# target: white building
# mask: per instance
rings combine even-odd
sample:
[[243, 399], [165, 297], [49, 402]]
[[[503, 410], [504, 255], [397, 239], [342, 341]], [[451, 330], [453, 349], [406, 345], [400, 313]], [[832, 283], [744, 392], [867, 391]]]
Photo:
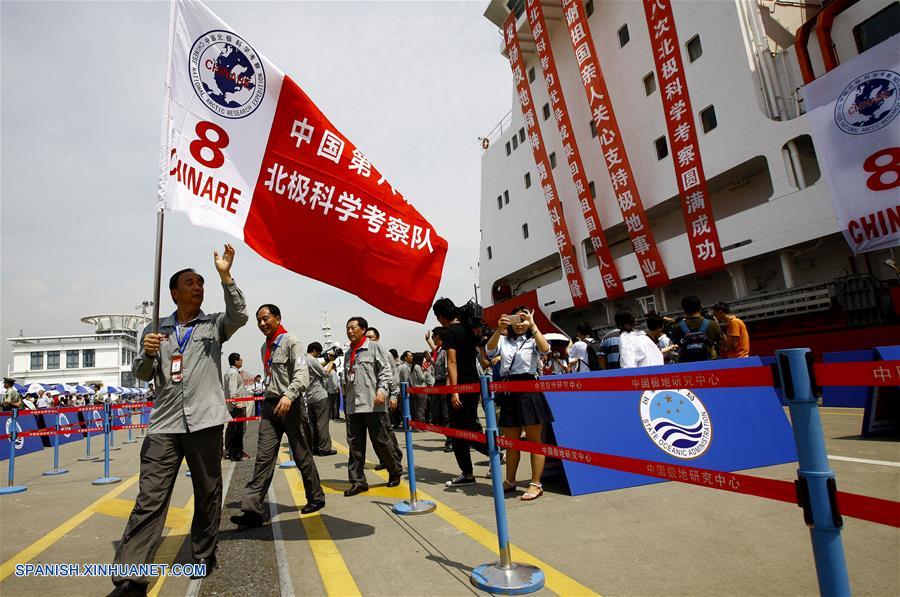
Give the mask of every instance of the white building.
[[131, 364], [138, 352], [137, 336], [150, 319], [142, 315], [94, 315], [80, 319], [85, 323], [95, 325], [95, 332], [75, 335], [19, 337], [7, 338], [11, 344], [12, 362], [7, 375], [23, 385], [33, 383], [96, 384], [129, 387], [145, 387], [147, 383], [136, 381], [131, 372]]
[[[511, 93], [512, 109], [488, 137], [490, 145], [482, 157], [480, 284], [483, 304], [516, 304], [525, 298], [571, 334], [577, 322], [586, 320], [596, 328], [610, 327], [615, 310], [629, 306], [639, 317], [650, 310], [676, 312], [683, 295], [698, 294], [706, 305], [723, 299], [760, 320], [790, 313], [826, 311], [832, 307], [835, 278], [865, 276], [884, 286], [897, 275], [883, 263], [892, 257], [886, 252], [854, 257], [840, 233], [828, 189], [819, 168], [799, 88], [806, 77], [824, 74], [823, 47], [844, 62], [897, 32], [900, 21], [900, 4], [895, 0], [773, 2], [769, 0], [685, 0], [672, 2], [697, 133], [726, 269], [704, 277], [695, 274], [670, 152], [643, 2], [594, 0], [584, 2], [596, 50], [646, 213], [671, 282], [666, 288], [647, 289], [604, 164], [560, 2], [542, 2], [553, 53], [577, 142], [606, 237], [627, 296], [608, 302], [556, 124], [522, 0], [491, 0], [484, 16], [500, 28], [511, 10], [517, 13], [517, 33], [536, 111], [590, 305], [587, 309], [574, 309], [551, 224], [515, 90]], [[499, 50], [505, 54], [502, 35], [498, 35]]]

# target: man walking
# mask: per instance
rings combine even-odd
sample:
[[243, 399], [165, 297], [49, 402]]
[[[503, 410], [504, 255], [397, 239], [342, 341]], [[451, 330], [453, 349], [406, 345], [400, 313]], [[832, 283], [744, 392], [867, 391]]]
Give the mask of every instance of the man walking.
[[366, 433], [367, 431], [380, 461], [384, 463], [389, 473], [388, 487], [399, 486], [402, 468], [397, 459], [389, 439], [386, 435], [383, 420], [390, 391], [391, 376], [390, 355], [376, 342], [370, 341], [365, 335], [368, 328], [368, 322], [363, 317], [352, 317], [347, 321], [346, 328], [347, 336], [350, 341], [350, 351], [344, 360], [345, 408], [347, 419], [347, 436], [350, 452], [348, 464], [348, 475], [352, 486], [343, 492], [347, 498], [369, 490], [365, 475]]
[[[206, 314], [201, 310], [204, 294], [204, 278], [190, 268], [176, 272], [169, 280], [170, 293], [177, 307], [173, 315], [160, 319], [158, 333], [147, 326], [141, 334], [142, 350], [132, 362], [132, 373], [137, 379], [154, 382], [157, 394], [146, 435], [142, 445], [138, 494], [115, 557], [117, 566], [150, 564], [160, 543], [170, 499], [182, 460], [186, 458], [191, 474], [195, 501], [191, 535], [191, 549], [195, 562], [205, 565], [205, 576], [217, 566], [215, 554], [222, 502], [221, 449], [222, 427], [228, 418], [221, 381], [221, 346], [248, 320], [244, 297], [231, 276], [234, 253], [232, 245], [226, 245], [223, 255], [214, 252], [214, 262], [223, 287], [226, 309], [224, 313]], [[112, 579], [116, 587], [111, 596], [146, 595], [147, 579], [135, 576], [116, 576]]]
[[[396, 458], [396, 463], [401, 464], [403, 455], [396, 437], [392, 428], [392, 415], [400, 411], [399, 405], [400, 395], [399, 376], [398, 369], [393, 358], [388, 358], [392, 373], [390, 388], [388, 395], [388, 409], [383, 415], [379, 412], [379, 417]], [[375, 327], [369, 327], [366, 331], [365, 335], [372, 342], [376, 343], [380, 341], [380, 333]], [[384, 470], [388, 467], [383, 460], [379, 459], [379, 463], [376, 465], [375, 470]]]
[[325, 506], [325, 497], [311, 451], [311, 433], [308, 415], [301, 396], [309, 385], [309, 374], [305, 357], [298, 340], [281, 325], [281, 310], [274, 304], [264, 304], [256, 312], [257, 325], [266, 338], [261, 348], [265, 377], [264, 400], [260, 402], [261, 419], [259, 423], [257, 452], [253, 476], [246, 486], [241, 504], [242, 515], [231, 516], [231, 521], [240, 527], [257, 527], [263, 525], [263, 507], [266, 495], [271, 483], [282, 438], [286, 432], [293, 458], [301, 475], [308, 503], [300, 509], [302, 514], [316, 512]]
[[[228, 358], [229, 368], [224, 375], [225, 396], [230, 416], [234, 419], [246, 416], [243, 402], [231, 402], [230, 399], [242, 397], [246, 394], [240, 369], [243, 365], [242, 359], [238, 353], [231, 353]], [[245, 422], [231, 422], [226, 425], [225, 438], [225, 454], [228, 459], [235, 462], [243, 461], [243, 438], [245, 430]]]
[[329, 425], [330, 406], [326, 383], [335, 367], [335, 363], [333, 353], [329, 353], [330, 359], [323, 368], [319, 361], [322, 351], [321, 343], [313, 342], [308, 345], [306, 359], [310, 380], [305, 396], [312, 435], [311, 442], [313, 455], [328, 456], [338, 453], [332, 447]]

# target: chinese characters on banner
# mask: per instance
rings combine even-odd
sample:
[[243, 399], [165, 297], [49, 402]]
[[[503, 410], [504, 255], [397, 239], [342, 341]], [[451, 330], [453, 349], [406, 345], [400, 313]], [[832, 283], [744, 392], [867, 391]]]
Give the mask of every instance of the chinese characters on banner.
[[681, 197], [683, 214], [696, 274], [708, 274], [723, 268], [724, 262], [711, 205], [699, 147], [691, 104], [670, 0], [644, 0], [644, 9], [648, 27], [660, 95], [667, 127], [671, 155], [675, 170], [678, 189]]
[[513, 74], [513, 80], [530, 141], [536, 166], [538, 182], [544, 193], [554, 232], [558, 249], [574, 306], [579, 307], [587, 305], [588, 301], [576, 254], [569, 235], [561, 202], [557, 190], [535, 111], [532, 97], [524, 72], [524, 64], [516, 32], [516, 19], [515, 12], [511, 12], [504, 25], [504, 34], [505, 44]]
[[536, 42], [536, 49], [550, 98], [550, 107], [553, 112], [563, 144], [563, 151], [566, 157], [576, 190], [580, 206], [595, 253], [607, 298], [614, 299], [623, 296], [625, 292], [605, 237], [599, 214], [590, 193], [587, 179], [559, 79], [542, 9], [539, 0], [527, 0], [526, 5], [527, 16]]
[[387, 182], [382, 172], [330, 122], [299, 86], [201, 3], [193, 0], [175, 0], [173, 7], [171, 61], [168, 68], [159, 199], [167, 210], [186, 212], [194, 224], [222, 230], [240, 239], [270, 262], [354, 294], [382, 311], [403, 318], [424, 323], [440, 281], [447, 245], [430, 224]]
[[644, 278], [648, 288], [664, 287], [670, 281], [660, 255], [647, 218], [619, 129], [604, 77], [596, 53], [585, 10], [580, 0], [562, 0], [564, 15], [590, 109], [597, 131], [602, 153], [613, 189]]

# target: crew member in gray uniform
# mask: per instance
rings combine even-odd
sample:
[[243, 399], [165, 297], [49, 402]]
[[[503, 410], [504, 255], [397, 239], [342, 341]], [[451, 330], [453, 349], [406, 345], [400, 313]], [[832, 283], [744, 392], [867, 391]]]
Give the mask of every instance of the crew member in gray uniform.
[[[388, 356], [388, 360], [391, 367], [391, 381], [388, 399], [389, 401], [388, 411], [383, 414], [381, 421], [385, 428], [385, 432], [391, 444], [391, 448], [394, 452], [396, 460], [398, 464], [402, 463], [403, 454], [397, 440], [392, 428], [392, 414], [400, 410], [399, 406], [400, 396], [399, 375], [398, 366], [389, 351]], [[380, 341], [380, 333], [375, 327], [369, 327], [366, 331], [366, 337], [371, 341], [376, 343]], [[379, 459], [379, 463], [375, 466], [375, 470], [385, 470], [387, 467], [385, 463]]]
[[281, 440], [286, 432], [293, 457], [300, 472], [308, 503], [300, 509], [302, 514], [316, 512], [325, 506], [325, 497], [312, 453], [310, 424], [303, 396], [309, 384], [309, 373], [305, 355], [298, 340], [282, 326], [280, 309], [272, 304], [264, 304], [256, 311], [257, 326], [267, 338], [261, 349], [265, 378], [264, 400], [260, 402], [260, 419], [256, 459], [253, 477], [246, 485], [241, 505], [242, 515], [231, 516], [231, 521], [240, 527], [257, 527], [263, 525], [263, 509], [265, 498], [273, 476]]
[[[186, 459], [190, 470], [195, 502], [191, 533], [191, 550], [196, 563], [205, 564], [205, 576], [216, 567], [215, 553], [222, 506], [222, 429], [229, 419], [222, 386], [221, 345], [248, 321], [244, 297], [230, 274], [235, 250], [226, 243], [223, 256], [214, 251], [214, 262], [222, 283], [226, 309], [224, 313], [206, 314], [200, 309], [204, 296], [204, 278], [192, 269], [181, 270], [170, 277], [169, 288], [177, 309], [171, 316], [160, 319], [158, 333], [147, 326], [141, 334], [142, 350], [132, 362], [132, 373], [138, 380], [154, 381], [157, 393], [145, 439], [142, 443], [138, 494], [115, 557], [115, 565], [151, 564], [160, 543], [171, 496], [182, 460]], [[115, 588], [111, 596], [146, 595], [147, 578], [134, 576], [114, 576]]]
[[352, 486], [343, 492], [347, 498], [369, 490], [365, 475], [366, 431], [379, 458], [384, 463], [389, 473], [388, 487], [399, 486], [402, 468], [396, 457], [389, 439], [386, 435], [382, 418], [386, 410], [390, 389], [391, 377], [390, 354], [376, 342], [372, 342], [365, 335], [368, 325], [364, 318], [356, 316], [349, 319], [346, 325], [347, 336], [350, 341], [350, 351], [344, 358], [345, 410], [347, 417], [347, 439], [349, 446], [348, 476]]
[[310, 381], [304, 397], [306, 402], [312, 435], [311, 445], [313, 454], [319, 456], [328, 456], [338, 454], [332, 447], [329, 425], [330, 402], [326, 387], [326, 383], [335, 367], [335, 354], [332, 350], [326, 356], [330, 358], [324, 367], [319, 361], [323, 349], [321, 343], [313, 342], [308, 345], [305, 358], [310, 377]]
[[[230, 366], [224, 376], [225, 397], [229, 414], [233, 419], [245, 417], [245, 408], [243, 402], [230, 402], [231, 399], [245, 397], [246, 391], [240, 369], [243, 365], [243, 361], [239, 353], [231, 353], [228, 358]], [[245, 422], [240, 422], [231, 422], [226, 425], [224, 442], [226, 458], [235, 462], [243, 461], [243, 438], [245, 430]]]

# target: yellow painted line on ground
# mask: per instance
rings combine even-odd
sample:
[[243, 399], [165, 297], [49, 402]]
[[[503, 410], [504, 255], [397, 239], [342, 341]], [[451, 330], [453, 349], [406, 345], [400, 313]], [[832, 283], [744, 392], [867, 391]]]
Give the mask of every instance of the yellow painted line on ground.
[[[154, 559], [154, 563], [171, 565], [176, 558], [190, 532], [193, 513], [194, 498], [192, 494], [182, 510], [190, 513], [179, 526], [172, 528], [162, 541]], [[159, 576], [152, 580], [148, 589], [148, 597], [157, 597], [165, 581], [166, 576]]]
[[[111, 516], [127, 520], [129, 518], [134, 506], [135, 501], [116, 498], [107, 500], [96, 505], [92, 508], [95, 513]], [[193, 515], [193, 511], [188, 511], [182, 508], [171, 506], [170, 505], [164, 525], [167, 528], [173, 528], [183, 526], [186, 521], [190, 521]]]
[[[361, 593], [341, 554], [329, 533], [319, 513], [319, 512], [308, 515], [300, 515], [300, 519], [307, 537], [309, 545], [317, 565], [327, 595], [344, 597], [361, 596]], [[300, 506], [306, 502], [299, 473], [296, 468], [284, 470], [295, 506]], [[289, 459], [281, 454], [278, 461], [283, 462]]]
[[106, 494], [86, 507], [82, 510], [9, 559], [0, 566], [0, 582], [9, 576], [14, 570], [16, 564], [27, 563], [44, 551], [92, 516], [95, 512], [94, 508], [101, 503], [115, 498], [126, 490], [138, 480], [138, 474], [123, 481]]
[[[599, 596], [599, 594], [571, 578], [547, 563], [528, 553], [510, 543], [512, 560], [538, 566], [545, 574], [545, 586], [559, 595], [574, 596]], [[433, 501], [437, 506], [435, 513], [452, 525], [492, 552], [499, 552], [498, 539], [496, 534], [463, 515], [428, 494], [417, 488], [417, 494], [420, 499]], [[403, 497], [409, 497], [409, 487], [405, 481], [398, 487], [403, 489]], [[345, 454], [349, 453], [346, 447], [333, 441], [333, 444], [338, 451]], [[387, 480], [388, 474], [383, 471], [373, 471], [381, 478]]]

